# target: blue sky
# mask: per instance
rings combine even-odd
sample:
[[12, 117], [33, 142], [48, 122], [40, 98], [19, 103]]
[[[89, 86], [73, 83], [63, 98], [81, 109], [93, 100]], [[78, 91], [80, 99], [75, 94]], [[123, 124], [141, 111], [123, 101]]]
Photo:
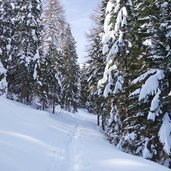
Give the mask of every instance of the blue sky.
[[90, 17], [90, 16], [97, 7], [100, 2], [100, 0], [60, 0], [65, 9], [67, 20], [70, 24], [71, 26], [73, 35], [77, 43], [77, 52], [79, 57], [78, 61], [79, 63], [83, 63], [86, 59], [85, 60], [86, 52], [85, 54], [86, 44], [86, 38], [85, 33], [88, 32], [91, 27], [92, 23]]

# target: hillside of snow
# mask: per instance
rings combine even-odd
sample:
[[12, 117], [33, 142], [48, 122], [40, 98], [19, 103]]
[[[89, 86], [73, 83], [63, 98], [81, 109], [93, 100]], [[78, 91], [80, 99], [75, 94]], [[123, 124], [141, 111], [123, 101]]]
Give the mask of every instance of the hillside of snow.
[[97, 171], [143, 171], [147, 170], [152, 171], [168, 171], [170, 170], [152, 162], [122, 152], [116, 149], [106, 141], [104, 135], [100, 133], [96, 125], [96, 120], [95, 116], [90, 114], [83, 110], [79, 110], [78, 114], [72, 114], [61, 110], [57, 110], [55, 115], [47, 112], [39, 111], [33, 109], [27, 106], [8, 100], [4, 97], [0, 97], [0, 170], [3, 171]]

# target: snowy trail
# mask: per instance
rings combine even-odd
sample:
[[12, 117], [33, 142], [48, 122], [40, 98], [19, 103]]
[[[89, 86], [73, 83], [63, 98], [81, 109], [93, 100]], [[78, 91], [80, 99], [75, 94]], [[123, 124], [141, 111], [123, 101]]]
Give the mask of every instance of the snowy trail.
[[57, 110], [55, 115], [48, 113], [49, 112], [38, 111], [18, 103], [10, 101], [0, 96], [0, 170], [5, 171], [97, 171], [142, 171], [146, 170], [155, 171], [168, 171], [170, 170], [152, 162], [122, 152], [116, 149], [106, 141], [104, 136], [98, 129], [96, 125], [96, 117], [88, 113], [84, 110], [79, 110], [78, 114], [72, 114], [68, 112]]
[[[73, 118], [73, 125], [74, 125], [70, 131], [70, 134], [68, 140], [70, 141], [65, 145], [66, 150], [67, 158], [65, 158], [67, 164], [66, 164], [63, 171], [96, 171], [94, 170], [103, 171], [114, 171], [112, 170], [121, 171], [143, 171], [147, 169], [151, 171], [155, 170], [156, 171], [164, 171], [169, 169], [163, 167], [152, 162], [145, 160], [141, 158], [126, 154], [116, 149], [106, 141], [104, 136], [99, 131], [96, 125], [96, 117], [88, 113], [84, 110], [80, 110], [78, 114], [72, 114], [68, 113], [67, 116]], [[66, 111], [62, 114], [67, 113]]]

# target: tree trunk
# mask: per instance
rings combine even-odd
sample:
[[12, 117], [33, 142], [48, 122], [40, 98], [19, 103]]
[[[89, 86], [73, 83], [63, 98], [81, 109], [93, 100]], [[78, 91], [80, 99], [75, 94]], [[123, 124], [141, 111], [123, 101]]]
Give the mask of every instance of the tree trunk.
[[52, 111], [54, 115], [55, 111], [55, 98], [53, 98], [53, 111]]
[[45, 100], [43, 98], [41, 101], [42, 105], [41, 106], [41, 110], [45, 110]]
[[97, 114], [97, 125], [100, 126], [100, 116], [101, 115]]
[[171, 90], [171, 73], [169, 71], [168, 78], [169, 89], [169, 93]]
[[105, 131], [105, 122], [104, 124], [105, 119], [102, 114], [102, 130]]

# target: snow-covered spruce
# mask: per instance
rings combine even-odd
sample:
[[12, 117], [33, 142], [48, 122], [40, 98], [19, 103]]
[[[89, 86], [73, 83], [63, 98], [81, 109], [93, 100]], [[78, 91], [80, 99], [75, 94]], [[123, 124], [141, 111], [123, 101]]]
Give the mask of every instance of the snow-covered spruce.
[[[105, 8], [107, 3], [106, 0], [102, 0], [101, 4], [99, 6], [92, 16], [93, 24], [94, 22], [93, 26], [89, 32], [87, 36], [88, 41], [88, 45], [87, 52], [89, 59], [87, 62], [86, 67], [86, 73], [82, 73], [85, 75], [85, 79], [86, 85], [82, 85], [82, 92], [84, 92], [87, 94], [85, 106], [89, 111], [94, 113], [97, 114], [97, 124], [99, 125], [103, 125], [104, 127], [103, 120], [102, 118], [102, 123], [99, 122], [102, 115], [103, 110], [104, 106], [104, 98], [102, 95], [98, 95], [98, 91], [97, 86], [99, 80], [103, 77], [103, 73], [105, 64], [105, 57], [102, 52], [103, 45], [101, 41], [102, 34], [101, 34], [103, 30], [103, 24], [105, 12]], [[82, 74], [80, 78], [82, 82]], [[84, 94], [80, 94], [81, 97]]]
[[[106, 6], [106, 13], [104, 23], [104, 32], [102, 37], [103, 49], [103, 53], [106, 57], [106, 64], [104, 72], [103, 77], [98, 83], [98, 88], [99, 94], [103, 93], [103, 95], [111, 106], [112, 107], [108, 109], [112, 111], [110, 112], [105, 116], [107, 120], [110, 119], [106, 123], [107, 134], [109, 137], [110, 141], [117, 145], [121, 139], [122, 133], [122, 129], [121, 124], [123, 117], [122, 115], [127, 115], [127, 100], [126, 98], [127, 94], [125, 91], [127, 87], [128, 82], [127, 73], [128, 63], [127, 63], [132, 45], [129, 31], [131, 27], [129, 27], [132, 8], [132, 1], [115, 1], [109, 0]], [[110, 120], [113, 119], [113, 121]], [[110, 113], [110, 117], [109, 114]]]
[[62, 86], [63, 90], [61, 94], [61, 102], [62, 108], [63, 108], [71, 112], [77, 112], [78, 100], [78, 85], [79, 71], [79, 67], [77, 64], [77, 58], [78, 58], [76, 50], [76, 43], [72, 35], [70, 26], [68, 23], [66, 30], [66, 39], [64, 43], [63, 54], [63, 70]]
[[6, 74], [6, 70], [2, 64], [0, 60], [0, 95], [1, 95], [5, 92], [7, 87]]
[[[168, 96], [171, 90], [170, 57], [171, 53], [170, 49], [170, 31], [171, 29], [169, 21], [170, 21], [169, 9], [171, 5], [169, 1], [141, 2], [135, 0], [133, 4], [131, 1], [117, 1], [108, 0], [106, 6], [106, 13], [104, 21], [104, 30], [102, 34], [103, 53], [106, 57], [106, 65], [102, 79], [98, 83], [98, 95], [103, 95], [107, 102], [103, 106], [104, 118], [109, 121], [106, 122], [107, 134], [113, 132], [109, 138], [112, 143], [112, 138], [115, 145], [123, 150], [155, 161], [165, 165], [169, 166], [169, 153], [165, 151], [166, 146], [164, 145], [167, 141], [161, 139], [158, 135], [161, 129], [164, 116], [167, 114], [170, 119], [170, 96]], [[115, 126], [120, 123], [115, 123], [115, 115], [119, 116], [122, 125], [119, 132], [115, 130]], [[120, 140], [118, 146], [112, 135], [118, 135], [116, 136]], [[113, 104], [112, 112], [108, 112], [111, 108], [110, 104]], [[112, 120], [114, 124], [110, 127]], [[113, 113], [113, 117], [108, 115]], [[169, 134], [165, 137], [170, 138]], [[113, 107], [117, 107], [114, 111]]]
[[12, 25], [13, 27], [12, 14], [13, 14], [12, 10], [13, 8], [11, 3], [9, 2], [11, 1], [6, 1], [0, 0], [0, 95], [6, 92], [7, 84], [7, 78], [6, 80], [7, 72], [8, 62], [10, 57], [11, 45]]
[[[170, 129], [168, 126], [168, 132], [164, 132], [166, 123], [170, 123], [170, 111], [169, 98], [168, 94], [170, 91], [171, 86], [170, 81], [170, 61], [169, 57], [170, 51], [170, 46], [168, 34], [170, 31], [168, 28], [169, 24], [168, 21], [169, 15], [168, 8], [171, 2], [162, 3], [159, 1], [152, 2], [148, 2], [149, 5], [135, 1], [135, 15], [137, 15], [137, 21], [134, 22], [139, 24], [134, 26], [137, 31], [136, 40], [133, 46], [133, 51], [131, 52], [137, 60], [132, 60], [132, 64], [134, 61], [134, 71], [130, 76], [133, 78], [132, 83], [130, 86], [129, 101], [129, 116], [124, 121], [127, 126], [127, 131], [124, 131], [124, 136], [128, 137], [134, 133], [134, 139], [127, 140], [126, 143], [123, 143], [123, 146], [127, 145], [126, 151], [130, 151], [134, 154], [142, 155], [144, 157], [155, 161], [159, 163], [170, 167], [169, 160], [170, 162], [169, 151], [171, 147], [169, 142], [170, 136]], [[150, 9], [147, 13], [147, 5]], [[164, 134], [161, 137], [161, 131]], [[139, 15], [139, 11], [141, 11], [141, 15]]]
[[[13, 9], [10, 12], [12, 20], [12, 25], [11, 48], [8, 64], [7, 76], [8, 78], [8, 97], [12, 98], [16, 97], [18, 101], [24, 103], [31, 104], [35, 94], [36, 84], [37, 67], [39, 58], [40, 35], [41, 27], [41, 23], [40, 19], [41, 15], [41, 1], [37, 0], [29, 1], [20, 1], [12, 1], [11, 4]], [[5, 1], [8, 2], [10, 1]]]
[[41, 107], [43, 110], [47, 108], [52, 107], [53, 114], [55, 111], [55, 106], [61, 104], [62, 81], [63, 61], [63, 47], [65, 31], [66, 24], [64, 14], [64, 10], [58, 0], [48, 0], [47, 2], [46, 0], [46, 4], [44, 7], [42, 18], [43, 29], [41, 33], [42, 40], [41, 43], [41, 56], [39, 64], [38, 75], [37, 79], [38, 85], [37, 95], [38, 97], [38, 101], [41, 105]]

